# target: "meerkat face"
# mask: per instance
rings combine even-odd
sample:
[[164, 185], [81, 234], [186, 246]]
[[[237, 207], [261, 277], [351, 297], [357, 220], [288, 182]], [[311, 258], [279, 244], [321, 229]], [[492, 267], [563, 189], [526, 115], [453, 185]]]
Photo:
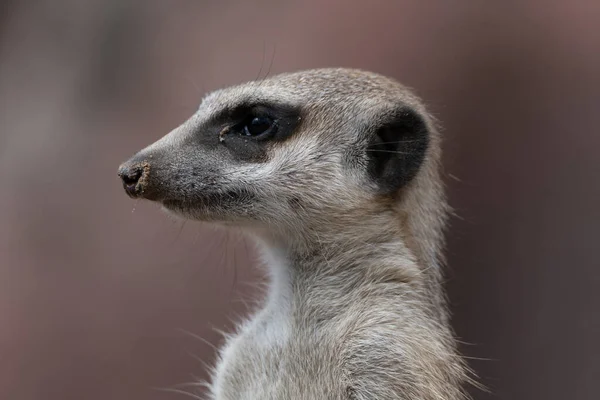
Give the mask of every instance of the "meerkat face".
[[429, 141], [428, 122], [417, 100], [396, 82], [378, 75], [355, 70], [323, 69], [276, 76], [267, 80], [249, 83], [211, 93], [202, 102], [197, 112], [183, 124], [121, 165], [119, 171], [125, 190], [130, 196], [159, 202], [170, 211], [190, 219], [289, 230], [310, 229], [353, 214], [355, 210], [368, 209], [394, 198], [417, 174], [426, 156]]

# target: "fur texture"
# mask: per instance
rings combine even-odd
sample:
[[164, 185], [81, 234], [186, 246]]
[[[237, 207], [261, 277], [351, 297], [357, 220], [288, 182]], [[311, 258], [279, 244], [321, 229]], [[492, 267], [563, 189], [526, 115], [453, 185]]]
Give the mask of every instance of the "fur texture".
[[[270, 290], [262, 308], [230, 335], [215, 368], [209, 395], [215, 400], [320, 399], [365, 399], [457, 400], [466, 398], [462, 385], [469, 380], [450, 327], [442, 283], [443, 233], [447, 210], [439, 171], [440, 137], [432, 118], [413, 93], [392, 79], [364, 71], [345, 69], [321, 69], [281, 75], [217, 91], [206, 96], [197, 113], [167, 136], [142, 151], [122, 165], [119, 172], [129, 195], [160, 202], [169, 210], [187, 218], [242, 228], [260, 244], [271, 276]], [[249, 134], [248, 126], [263, 121], [273, 122], [262, 136]]]

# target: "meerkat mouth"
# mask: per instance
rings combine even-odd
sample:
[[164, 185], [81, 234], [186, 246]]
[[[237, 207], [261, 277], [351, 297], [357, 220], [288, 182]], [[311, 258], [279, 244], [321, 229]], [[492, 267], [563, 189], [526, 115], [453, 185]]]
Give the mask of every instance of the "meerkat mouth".
[[249, 202], [253, 196], [249, 191], [243, 189], [227, 190], [228, 191], [210, 192], [206, 193], [189, 198], [184, 199], [178, 198], [166, 198], [160, 201], [161, 204], [168, 209], [179, 212], [200, 211], [222, 210], [234, 204], [238, 205], [241, 203]]

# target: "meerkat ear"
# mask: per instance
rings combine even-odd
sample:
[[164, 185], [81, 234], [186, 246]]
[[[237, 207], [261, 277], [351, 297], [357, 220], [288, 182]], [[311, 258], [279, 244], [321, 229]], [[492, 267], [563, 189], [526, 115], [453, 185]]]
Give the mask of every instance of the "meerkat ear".
[[424, 160], [429, 141], [429, 134], [427, 126], [422, 117], [414, 109], [404, 106], [394, 112], [385, 116], [375, 131], [367, 148], [369, 163], [368, 171], [370, 175], [378, 184], [382, 192], [389, 194], [394, 193], [413, 179]]

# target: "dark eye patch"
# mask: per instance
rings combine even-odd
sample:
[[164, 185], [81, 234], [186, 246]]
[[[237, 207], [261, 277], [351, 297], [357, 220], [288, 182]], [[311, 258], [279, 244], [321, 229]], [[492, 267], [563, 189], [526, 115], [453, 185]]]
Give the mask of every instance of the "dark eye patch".
[[234, 127], [227, 126], [220, 132], [220, 141], [225, 142], [225, 135], [240, 135], [246, 138], [250, 138], [254, 140], [269, 140], [278, 132], [278, 121], [268, 115], [258, 115], [254, 113], [251, 113], [240, 123], [233, 126]]
[[273, 143], [285, 141], [297, 131], [302, 119], [300, 108], [286, 104], [276, 103], [266, 103], [243, 103], [233, 107], [226, 108], [199, 127], [195, 142], [213, 148], [224, 156], [228, 155], [239, 161], [250, 162], [265, 162], [268, 158], [268, 149]]
[[228, 136], [237, 134], [247, 139], [258, 140], [281, 141], [287, 139], [296, 131], [301, 120], [300, 110], [296, 107], [283, 104], [272, 103], [268, 104], [260, 103], [262, 104], [242, 104], [233, 109], [227, 111], [227, 113], [221, 121]]

